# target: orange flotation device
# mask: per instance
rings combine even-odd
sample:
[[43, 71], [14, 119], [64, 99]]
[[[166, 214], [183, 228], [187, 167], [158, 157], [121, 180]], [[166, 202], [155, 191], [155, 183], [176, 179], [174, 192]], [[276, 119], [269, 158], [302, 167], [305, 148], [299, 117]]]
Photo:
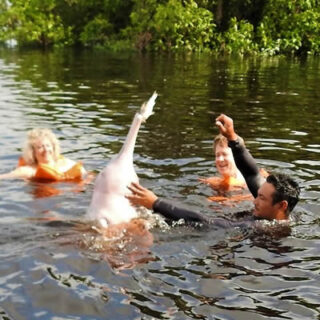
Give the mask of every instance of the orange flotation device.
[[231, 177], [225, 177], [221, 179], [220, 184], [220, 188], [221, 190], [236, 189], [240, 187], [241, 188], [242, 188], [246, 185], [245, 184], [242, 180], [229, 176]]
[[224, 203], [230, 206], [237, 203], [248, 200], [253, 200], [253, 198], [251, 194], [236, 194], [234, 195], [229, 196], [231, 197], [221, 196], [213, 196], [207, 197], [208, 200], [213, 202]]
[[[240, 188], [243, 188], [243, 182], [237, 178], [231, 177], [222, 178], [218, 177], [212, 177], [209, 184], [213, 189], [221, 191], [235, 191]], [[230, 196], [222, 196], [220, 195], [207, 197], [208, 200], [214, 202], [223, 203], [229, 206], [233, 206], [233, 205], [243, 201], [249, 200], [253, 200], [253, 196], [250, 194], [234, 194]], [[266, 178], [269, 174], [265, 169], [261, 168], [259, 172], [262, 177]]]
[[207, 184], [212, 188], [216, 190], [223, 191], [242, 189], [245, 187], [245, 182], [239, 179], [232, 177], [211, 177], [206, 180]]
[[[35, 175], [33, 179], [37, 180], [58, 181], [79, 180], [83, 179], [82, 178], [82, 171], [83, 167], [82, 163], [78, 162], [73, 166], [65, 172], [60, 172], [62, 171], [58, 170], [50, 165], [44, 164], [39, 164], [37, 167]], [[23, 158], [21, 157], [18, 162], [18, 167], [26, 165], [26, 164]]]

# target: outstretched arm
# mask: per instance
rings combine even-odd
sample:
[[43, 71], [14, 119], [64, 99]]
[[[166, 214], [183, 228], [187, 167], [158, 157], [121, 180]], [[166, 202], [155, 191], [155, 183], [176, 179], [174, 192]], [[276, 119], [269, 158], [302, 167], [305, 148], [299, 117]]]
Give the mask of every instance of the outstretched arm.
[[245, 178], [248, 187], [253, 196], [256, 197], [259, 188], [263, 182], [263, 180], [259, 172], [259, 169], [256, 162], [252, 156], [246, 148], [241, 140], [235, 132], [232, 119], [223, 114], [216, 118], [216, 124], [219, 129], [221, 134], [225, 136], [228, 140], [228, 145], [232, 150], [235, 162], [237, 167]]
[[210, 218], [202, 214], [184, 208], [180, 208], [173, 205], [169, 203], [164, 200], [160, 199], [151, 191], [137, 183], [131, 183], [131, 185], [127, 188], [133, 193], [125, 197], [129, 199], [132, 204], [136, 206], [143, 206], [149, 209], [153, 209], [155, 213], [159, 213], [167, 219], [177, 221], [183, 218], [186, 222], [190, 222], [211, 223]]
[[181, 219], [185, 220], [186, 223], [201, 223], [206, 225], [210, 225], [221, 228], [226, 228], [238, 226], [240, 227], [244, 225], [243, 221], [239, 223], [229, 221], [223, 218], [215, 217], [210, 217], [200, 213], [190, 210], [182, 208], [177, 207], [173, 205], [162, 199], [160, 199], [151, 191], [143, 187], [137, 183], [133, 183], [128, 187], [133, 194], [125, 196], [130, 200], [132, 204], [137, 205], [141, 205], [147, 208], [152, 209], [157, 213], [159, 213], [167, 219], [170, 220], [177, 221]]
[[12, 171], [8, 173], [2, 174], [0, 176], [0, 180], [3, 179], [28, 179], [33, 177], [35, 173], [35, 169], [29, 166], [21, 166]]
[[152, 191], [146, 188], [145, 188], [138, 183], [132, 182], [130, 186], [128, 186], [128, 189], [133, 193], [131, 194], [126, 195], [126, 198], [130, 201], [132, 205], [137, 206], [142, 206], [148, 209], [152, 209], [155, 202], [158, 198]]

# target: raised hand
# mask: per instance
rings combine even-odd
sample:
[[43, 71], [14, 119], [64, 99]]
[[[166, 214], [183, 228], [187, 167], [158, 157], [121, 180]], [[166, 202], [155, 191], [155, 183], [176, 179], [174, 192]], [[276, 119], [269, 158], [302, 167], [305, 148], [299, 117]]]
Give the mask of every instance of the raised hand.
[[229, 117], [223, 114], [222, 114], [216, 118], [216, 124], [219, 129], [221, 134], [225, 136], [229, 141], [235, 140], [237, 139], [237, 135], [234, 130], [233, 122], [232, 118]]

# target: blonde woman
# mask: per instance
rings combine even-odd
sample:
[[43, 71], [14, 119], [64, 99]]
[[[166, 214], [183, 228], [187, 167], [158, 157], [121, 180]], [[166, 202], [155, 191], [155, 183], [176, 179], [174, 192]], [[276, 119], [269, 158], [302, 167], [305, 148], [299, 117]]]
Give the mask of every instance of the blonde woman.
[[27, 136], [27, 140], [24, 148], [22, 157], [19, 160], [18, 167], [14, 170], [8, 173], [0, 175], [0, 179], [31, 179], [53, 181], [80, 180], [84, 178], [86, 174], [86, 171], [80, 162], [76, 162], [61, 155], [60, 152], [60, 146], [56, 137], [51, 130], [38, 128], [28, 132]]

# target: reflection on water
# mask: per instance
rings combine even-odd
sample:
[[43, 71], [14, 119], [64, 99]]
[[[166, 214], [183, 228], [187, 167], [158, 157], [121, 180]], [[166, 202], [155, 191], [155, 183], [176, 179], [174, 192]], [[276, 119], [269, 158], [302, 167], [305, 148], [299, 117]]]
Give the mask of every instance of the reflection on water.
[[140, 130], [135, 153], [136, 170], [143, 184], [159, 195], [211, 215], [225, 215], [252, 208], [249, 200], [227, 206], [222, 202], [210, 202], [206, 198], [219, 196], [197, 179], [214, 175], [212, 141], [216, 131], [212, 120], [221, 112], [227, 113], [234, 118], [236, 127], [260, 165], [268, 171], [283, 172], [295, 178], [302, 185], [302, 198], [295, 212], [290, 236], [276, 237], [250, 230], [205, 230], [178, 225], [169, 228], [159, 219], [151, 230], [153, 242], [144, 247], [132, 238], [121, 237], [116, 242], [98, 232], [82, 220], [92, 193], [92, 184], [83, 188], [68, 182], [44, 185], [22, 181], [1, 181], [0, 196], [1, 253], [0, 276], [0, 313], [3, 319], [247, 319], [317, 319], [320, 313], [319, 284], [319, 186], [320, 176], [319, 145], [319, 58], [309, 58], [305, 61], [281, 58], [218, 58], [211, 56], [143, 56], [132, 54], [107, 54], [100, 52], [22, 52], [1, 50], [0, 55], [0, 151], [1, 173], [15, 168], [27, 131], [34, 127], [49, 127], [60, 137], [63, 152], [70, 158], [83, 161], [87, 169], [98, 172], [121, 147], [135, 112], [143, 101], [156, 89], [159, 93], [155, 113]]

